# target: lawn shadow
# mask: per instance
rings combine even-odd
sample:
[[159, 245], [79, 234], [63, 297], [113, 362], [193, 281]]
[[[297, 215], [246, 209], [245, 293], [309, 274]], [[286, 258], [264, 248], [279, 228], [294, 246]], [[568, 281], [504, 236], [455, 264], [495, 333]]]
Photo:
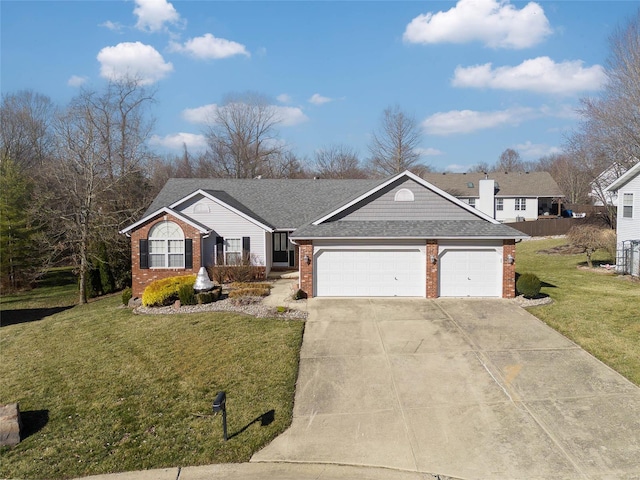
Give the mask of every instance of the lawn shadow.
[[42, 320], [44, 318], [64, 311], [74, 307], [72, 306], [65, 306], [61, 307], [27, 309], [6, 310], [0, 311], [0, 327]]
[[20, 416], [22, 424], [21, 437], [21, 441], [43, 429], [47, 424], [49, 420], [49, 410], [32, 410], [20, 412]]
[[248, 429], [252, 425], [259, 422], [261, 426], [267, 426], [271, 424], [275, 419], [275, 411], [276, 410], [272, 409], [268, 411], [257, 417], [239, 430], [228, 437], [230, 439], [239, 435]]

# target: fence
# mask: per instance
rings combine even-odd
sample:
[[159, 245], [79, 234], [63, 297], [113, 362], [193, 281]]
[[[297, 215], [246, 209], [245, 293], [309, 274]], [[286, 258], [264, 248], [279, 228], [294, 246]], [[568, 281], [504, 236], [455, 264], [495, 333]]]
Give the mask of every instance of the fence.
[[573, 226], [583, 225], [589, 221], [584, 218], [546, 218], [535, 221], [531, 221], [510, 223], [505, 224], [533, 237], [545, 236], [566, 235]]
[[627, 240], [618, 245], [617, 258], [617, 269], [619, 273], [628, 274], [636, 276], [640, 276], [640, 240]]

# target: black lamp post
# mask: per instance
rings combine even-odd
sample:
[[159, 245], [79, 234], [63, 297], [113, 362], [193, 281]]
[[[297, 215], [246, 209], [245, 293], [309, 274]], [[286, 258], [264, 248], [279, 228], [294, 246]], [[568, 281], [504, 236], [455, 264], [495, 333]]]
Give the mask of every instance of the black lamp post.
[[213, 402], [213, 411], [215, 415], [222, 410], [223, 431], [223, 435], [224, 441], [228, 441], [227, 428], [226, 400], [226, 394], [224, 391], [220, 391], [216, 396]]

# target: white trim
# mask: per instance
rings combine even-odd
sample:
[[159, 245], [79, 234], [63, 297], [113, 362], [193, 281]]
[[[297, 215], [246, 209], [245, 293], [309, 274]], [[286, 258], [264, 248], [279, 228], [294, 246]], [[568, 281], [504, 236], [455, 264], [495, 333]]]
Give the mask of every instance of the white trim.
[[201, 189], [199, 189], [194, 192], [188, 196], [184, 197], [170, 205], [170, 208], [174, 208], [197, 195], [201, 195], [207, 198], [221, 206], [230, 210], [243, 218], [265, 230], [269, 232], [273, 232], [275, 230], [270, 227], [262, 223], [228, 204], [211, 194]]
[[324, 222], [377, 192], [401, 178], [406, 177], [410, 179], [468, 211], [481, 218], [495, 224], [500, 224], [500, 222], [463, 202], [407, 170], [391, 178], [335, 210], [311, 223], [316, 226]]
[[206, 234], [211, 232], [213, 230], [205, 228], [188, 217], [181, 213], [168, 207], [164, 207], [148, 215], [142, 219], [135, 223], [127, 227], [119, 232], [121, 234], [125, 234], [150, 220], [155, 217], [162, 214], [168, 214], [173, 216], [195, 228], [201, 233]]
[[640, 162], [638, 162], [612, 183], [612, 184], [605, 188], [605, 192], [615, 192], [627, 183], [637, 175], [640, 174]]
[[[526, 239], [531, 237], [523, 233], [519, 235], [497, 236], [436, 236], [432, 235], [424, 236], [412, 236], [376, 237], [294, 237], [291, 241], [307, 240], [318, 241], [328, 240], [349, 241], [383, 240], [388, 242], [392, 242], [396, 240], [415, 240], [419, 239], [456, 240], [474, 240], [478, 241], [485, 240], [497, 240], [520, 239]], [[502, 222], [496, 222], [499, 224]]]

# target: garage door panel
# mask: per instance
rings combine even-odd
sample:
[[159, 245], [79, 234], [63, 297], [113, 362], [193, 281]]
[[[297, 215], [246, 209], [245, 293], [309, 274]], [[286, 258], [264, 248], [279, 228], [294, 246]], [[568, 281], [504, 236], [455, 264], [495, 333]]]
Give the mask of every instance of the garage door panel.
[[502, 275], [501, 270], [501, 254], [495, 249], [452, 249], [441, 252], [440, 265], [440, 296], [447, 297], [497, 297], [501, 296]]
[[417, 247], [416, 249], [361, 249], [350, 250], [328, 249], [321, 250], [315, 255], [316, 289], [316, 296], [425, 296], [425, 266], [424, 253]]

